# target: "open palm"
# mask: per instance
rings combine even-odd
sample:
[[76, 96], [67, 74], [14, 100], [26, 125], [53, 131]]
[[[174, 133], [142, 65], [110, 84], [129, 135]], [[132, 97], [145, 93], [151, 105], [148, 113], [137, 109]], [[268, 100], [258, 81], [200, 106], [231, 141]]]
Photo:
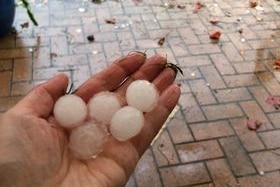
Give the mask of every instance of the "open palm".
[[133, 80], [140, 79], [145, 79], [153, 82], [161, 93], [158, 105], [150, 112], [145, 114], [145, 124], [140, 134], [128, 141], [120, 142], [111, 137], [105, 145], [102, 153], [95, 159], [84, 161], [74, 158], [68, 148], [68, 132], [57, 125], [54, 121], [52, 115], [53, 106], [56, 100], [64, 94], [68, 84], [68, 80], [66, 76], [61, 74], [53, 78], [47, 82], [34, 88], [29, 94], [14, 107], [3, 115], [0, 122], [0, 186], [83, 186], [105, 187], [124, 186], [135, 167], [139, 159], [147, 148], [176, 104], [180, 94], [180, 89], [176, 84], [172, 84], [175, 78], [175, 72], [170, 68], [166, 68], [166, 59], [160, 56], [156, 56], [146, 59], [145, 55], [138, 53], [133, 53], [129, 55], [117, 60], [109, 67], [85, 82], [75, 93], [87, 102], [94, 94], [104, 90], [113, 91], [124, 99], [125, 91], [127, 87]]

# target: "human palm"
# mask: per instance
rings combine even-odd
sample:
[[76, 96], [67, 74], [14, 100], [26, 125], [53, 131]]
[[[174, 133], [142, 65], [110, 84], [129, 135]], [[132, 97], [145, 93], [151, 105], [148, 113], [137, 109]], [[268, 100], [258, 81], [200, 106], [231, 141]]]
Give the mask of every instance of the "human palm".
[[95, 76], [86, 81], [75, 93], [87, 102], [95, 93], [106, 90], [113, 91], [117, 94], [124, 100], [125, 91], [127, 87], [133, 80], [140, 79], [145, 79], [153, 82], [157, 87], [161, 94], [158, 104], [151, 112], [145, 114], [145, 124], [140, 134], [128, 141], [120, 142], [111, 137], [109, 139], [104, 146], [104, 150], [96, 159], [84, 160], [79, 160], [74, 157], [68, 149], [68, 131], [62, 128], [53, 120], [52, 113], [53, 106], [58, 97], [64, 95], [68, 84], [68, 80], [66, 76], [61, 74], [57, 76], [45, 83], [36, 87], [22, 100], [18, 104], [3, 115], [0, 122], [0, 186], [84, 186], [105, 187], [124, 186], [135, 167], [139, 159], [147, 148], [176, 104], [180, 94], [180, 89], [176, 84], [172, 84], [175, 78], [175, 72], [170, 68], [166, 68], [166, 59], [156, 56], [146, 59], [145, 55], [138, 53], [134, 53], [117, 60], [112, 65]]

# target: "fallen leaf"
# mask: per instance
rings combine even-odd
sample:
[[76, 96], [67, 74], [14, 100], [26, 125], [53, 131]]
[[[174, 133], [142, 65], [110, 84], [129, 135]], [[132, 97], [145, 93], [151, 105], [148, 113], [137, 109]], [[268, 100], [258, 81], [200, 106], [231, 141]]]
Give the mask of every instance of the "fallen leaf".
[[162, 46], [163, 45], [165, 41], [165, 37], [163, 37], [158, 40], [158, 45]]
[[194, 7], [193, 12], [193, 13], [197, 13], [204, 5], [202, 3], [198, 2], [197, 2]]
[[275, 62], [274, 60], [274, 65], [280, 66], [280, 60], [276, 60]]
[[258, 4], [257, 1], [253, 0], [250, 0], [249, 4], [251, 8], [255, 8]]
[[94, 35], [89, 35], [88, 37], [87, 35], [87, 40], [90, 42], [94, 42], [95, 38], [94, 39]]
[[114, 18], [110, 18], [112, 19], [105, 19], [105, 22], [109, 24], [116, 24], [116, 19]]
[[58, 53], [51, 52], [50, 55], [51, 58], [59, 56], [56, 54]]
[[181, 9], [185, 9], [187, 7], [184, 5], [177, 5], [177, 8]]
[[267, 104], [273, 106], [277, 111], [280, 107], [280, 98], [276, 96], [272, 96], [272, 94], [270, 97], [269, 95], [265, 101]]
[[211, 18], [209, 21], [211, 24], [216, 25], [219, 21], [215, 18]]
[[23, 28], [28, 28], [29, 26], [29, 22], [26, 22], [19, 25]]
[[243, 32], [243, 28], [239, 28], [238, 31], [241, 35]]
[[209, 35], [210, 39], [219, 40], [219, 39], [221, 35], [221, 31], [217, 30], [214, 30], [210, 32]]
[[262, 121], [256, 120], [249, 118], [247, 121], [247, 126], [249, 130], [256, 130], [264, 123], [260, 122]]

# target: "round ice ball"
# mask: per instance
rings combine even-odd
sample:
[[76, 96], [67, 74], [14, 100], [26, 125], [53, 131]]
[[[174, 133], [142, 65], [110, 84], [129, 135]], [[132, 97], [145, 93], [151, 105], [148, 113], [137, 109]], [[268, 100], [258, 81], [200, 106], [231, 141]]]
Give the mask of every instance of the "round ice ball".
[[59, 98], [56, 102], [54, 106], [54, 110], [53, 111], [55, 120], [62, 126], [68, 128], [73, 128], [80, 125], [85, 119], [87, 115], [87, 107], [84, 101], [79, 97], [71, 94], [72, 95], [65, 95]]
[[91, 98], [88, 104], [89, 114], [90, 117], [101, 123], [105, 124], [109, 124], [114, 113], [121, 108], [121, 106], [120, 102], [117, 97], [114, 93], [107, 91], [102, 92], [98, 93]]
[[144, 124], [144, 117], [142, 112], [133, 107], [129, 106], [125, 106], [116, 112], [112, 118], [110, 125], [110, 131], [113, 137], [120, 141], [124, 141], [129, 139], [137, 135], [141, 130]]
[[79, 159], [88, 159], [96, 157], [98, 154], [102, 152], [104, 143], [106, 142], [107, 138], [107, 132], [102, 129], [99, 125], [92, 122], [87, 122], [87, 123], [78, 127], [74, 128], [71, 132], [69, 140], [69, 147], [75, 157]]
[[126, 92], [126, 100], [129, 106], [135, 107], [137, 109], [143, 112], [148, 112], [152, 110], [156, 105], [159, 97], [159, 94], [156, 88], [153, 84], [148, 81], [144, 80], [136, 80], [129, 85]]

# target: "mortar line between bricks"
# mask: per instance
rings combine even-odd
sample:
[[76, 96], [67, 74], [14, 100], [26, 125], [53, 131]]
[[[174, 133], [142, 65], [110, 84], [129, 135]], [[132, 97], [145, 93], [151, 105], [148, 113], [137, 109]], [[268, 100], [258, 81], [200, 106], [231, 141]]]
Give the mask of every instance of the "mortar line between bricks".
[[[158, 164], [156, 160], [155, 154], [153, 149], [151, 145], [149, 149], [151, 150], [152, 158], [153, 156], [153, 161], [155, 165], [156, 170], [158, 174], [159, 178], [160, 181], [162, 186], [164, 186], [164, 184], [161, 173], [160, 172], [160, 168], [161, 168]], [[135, 177], [136, 179], [136, 176]]]
[[222, 159], [225, 158], [225, 155], [221, 156], [220, 156], [213, 158], [209, 158], [205, 159], [195, 160], [187, 162], [178, 163], [167, 165], [157, 166], [161, 169], [162, 168], [174, 167], [178, 166], [187, 165], [197, 164], [205, 162], [214, 160], [218, 159]]
[[204, 161], [202, 162], [204, 166], [206, 169], [206, 171], [212, 183], [214, 183], [215, 182], [211, 174], [210, 170], [207, 165], [206, 162], [208, 161]]

